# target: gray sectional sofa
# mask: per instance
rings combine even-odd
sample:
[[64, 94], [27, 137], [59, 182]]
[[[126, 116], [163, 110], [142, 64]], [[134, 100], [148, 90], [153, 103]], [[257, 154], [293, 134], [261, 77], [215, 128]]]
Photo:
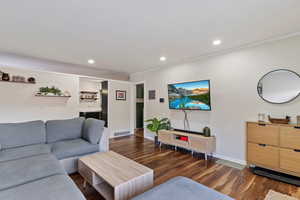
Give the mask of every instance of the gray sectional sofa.
[[235, 200], [228, 196], [220, 193], [214, 190], [194, 181], [185, 177], [176, 177], [160, 185], [155, 187], [148, 191], [132, 199], [133, 200]]
[[101, 151], [108, 151], [108, 136], [104, 129], [104, 121], [92, 119], [76, 118], [68, 120], [56, 120], [44, 122], [40, 121], [21, 123], [0, 124], [0, 199], [13, 200], [41, 200], [64, 200], [68, 199], [77, 200], [84, 200], [85, 198], [67, 174], [72, 173], [77, 171], [77, 159], [81, 156]]

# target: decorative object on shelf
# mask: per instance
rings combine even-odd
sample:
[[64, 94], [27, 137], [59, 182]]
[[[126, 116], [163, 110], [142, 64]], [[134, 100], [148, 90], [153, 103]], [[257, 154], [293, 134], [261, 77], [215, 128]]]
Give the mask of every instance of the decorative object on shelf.
[[63, 96], [69, 96], [70, 98], [71, 94], [69, 91], [68, 91], [64, 91]]
[[159, 101], [160, 103], [164, 103], [165, 99], [164, 101], [164, 98], [160, 98]]
[[61, 90], [53, 86], [51, 88], [47, 87], [43, 87], [39, 88], [39, 93], [38, 91], [37, 95], [44, 96], [62, 96], [62, 94]]
[[96, 101], [98, 99], [97, 96], [98, 92], [86, 91], [80, 91], [80, 98], [81, 100], [85, 100]]
[[158, 145], [158, 131], [161, 130], [166, 130], [168, 127], [169, 119], [167, 118], [161, 118], [163, 119], [156, 118], [152, 118], [154, 119], [149, 119], [145, 121], [145, 122], [149, 123], [147, 125], [147, 129], [154, 133], [155, 135], [155, 144]]
[[126, 101], [126, 91], [120, 90], [116, 90], [116, 100], [122, 100]]
[[203, 130], [203, 136], [208, 137], [212, 136], [211, 135], [211, 131], [209, 127], [205, 127]]
[[149, 90], [148, 92], [149, 100], [155, 100], [156, 96], [156, 91], [154, 90]]
[[260, 122], [264, 123], [265, 121], [265, 114], [263, 113], [259, 113], [258, 116], [258, 122]]
[[36, 81], [34, 77], [30, 77], [27, 79], [28, 83], [36, 83]]
[[16, 75], [12, 76], [12, 82], [19, 82], [24, 83], [25, 81], [25, 77], [21, 76], [14, 76]]
[[8, 73], [3, 73], [2, 76], [2, 80], [5, 81], [10, 81], [10, 77]]
[[289, 124], [290, 120], [290, 117], [288, 116], [287, 115], [285, 119], [273, 118], [272, 119], [269, 115], [268, 118], [271, 123], [278, 124]]
[[268, 73], [263, 76], [259, 81], [257, 85], [257, 91], [259, 96], [265, 101], [269, 103], [277, 104], [281, 104], [290, 102], [297, 98], [300, 94], [300, 75], [297, 73], [293, 71], [285, 69], [278, 69], [280, 70], [275, 70]]

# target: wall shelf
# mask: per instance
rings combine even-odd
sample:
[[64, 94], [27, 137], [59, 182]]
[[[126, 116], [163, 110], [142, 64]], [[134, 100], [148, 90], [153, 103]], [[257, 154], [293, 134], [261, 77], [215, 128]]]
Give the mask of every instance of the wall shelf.
[[64, 98], [71, 98], [71, 96], [62, 96], [48, 95], [34, 95], [37, 97], [51, 97]]
[[79, 98], [82, 100], [95, 100], [95, 101], [99, 99], [100, 98]]
[[35, 82], [31, 83], [32, 82], [22, 82], [12, 81], [8, 81], [0, 80], [0, 82], [12, 83], [25, 84], [37, 84]]
[[99, 92], [89, 91], [80, 91], [80, 93], [87, 94], [97, 94]]

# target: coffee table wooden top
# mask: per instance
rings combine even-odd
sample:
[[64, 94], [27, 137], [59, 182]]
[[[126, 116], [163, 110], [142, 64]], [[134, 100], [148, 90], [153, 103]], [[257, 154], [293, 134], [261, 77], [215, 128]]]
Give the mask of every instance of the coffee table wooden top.
[[86, 166], [112, 186], [115, 187], [126, 182], [133, 180], [134, 178], [142, 176], [148, 174], [153, 174], [153, 170], [127, 158], [112, 151], [107, 152], [102, 152], [82, 157], [80, 160]]

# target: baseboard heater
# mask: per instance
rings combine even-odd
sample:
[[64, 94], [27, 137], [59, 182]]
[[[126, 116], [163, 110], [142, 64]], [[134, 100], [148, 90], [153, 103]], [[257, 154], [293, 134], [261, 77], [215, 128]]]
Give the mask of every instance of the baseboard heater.
[[121, 132], [116, 132], [115, 131], [114, 136], [120, 137], [118, 136], [123, 136], [131, 134], [130, 133], [130, 131], [125, 131]]
[[266, 177], [283, 182], [294, 185], [299, 187], [300, 185], [300, 178], [295, 176], [293, 176], [286, 174], [282, 173], [267, 169], [258, 167], [251, 167], [252, 172], [257, 175]]

